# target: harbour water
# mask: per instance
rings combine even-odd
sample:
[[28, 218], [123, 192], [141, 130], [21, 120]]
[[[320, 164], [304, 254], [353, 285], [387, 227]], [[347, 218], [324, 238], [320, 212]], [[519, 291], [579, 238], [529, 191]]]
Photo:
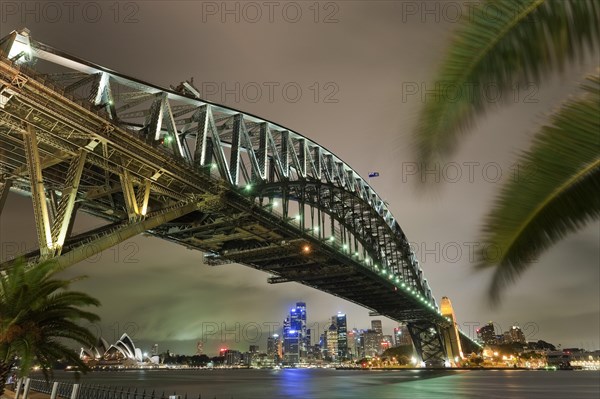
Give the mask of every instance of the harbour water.
[[[109, 372], [94, 372], [81, 376], [80, 383], [129, 387], [149, 391], [155, 390], [159, 394], [188, 394], [188, 398], [197, 398], [199, 394], [208, 399], [276, 399], [280, 398], [309, 399], [313, 398], [374, 399], [392, 399], [403, 398], [418, 399], [525, 398], [529, 399], [600, 398], [600, 371], [536, 371], [514, 370], [418, 370], [384, 371], [316, 369], [248, 370], [215, 370], [144, 370]], [[73, 381], [75, 374], [67, 372], [56, 372], [54, 378], [60, 381]]]

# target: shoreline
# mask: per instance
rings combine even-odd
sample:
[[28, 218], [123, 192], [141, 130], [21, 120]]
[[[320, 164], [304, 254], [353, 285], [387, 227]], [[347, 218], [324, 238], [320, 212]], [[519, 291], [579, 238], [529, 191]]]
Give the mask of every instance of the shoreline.
[[[338, 366], [336, 367], [282, 367], [281, 369], [269, 368], [255, 368], [247, 367], [231, 368], [221, 367], [210, 368], [196, 367], [174, 368], [102, 368], [89, 370], [88, 373], [119, 372], [123, 372], [146, 371], [150, 372], [161, 371], [175, 372], [180, 371], [227, 371], [250, 370], [256, 371], [261, 370], [279, 370], [279, 371], [292, 369], [297, 370], [338, 370], [343, 371], [347, 370], [356, 371], [480, 371], [484, 370], [497, 371], [513, 370], [526, 371], [595, 371], [597, 370], [549, 368], [504, 367], [458, 367], [448, 368], [442, 367], [430, 368], [408, 367], [369, 367], [365, 368], [359, 367], [350, 367]], [[67, 370], [57, 369], [56, 371], [63, 371], [68, 373], [75, 372], [82, 372], [77, 370]]]

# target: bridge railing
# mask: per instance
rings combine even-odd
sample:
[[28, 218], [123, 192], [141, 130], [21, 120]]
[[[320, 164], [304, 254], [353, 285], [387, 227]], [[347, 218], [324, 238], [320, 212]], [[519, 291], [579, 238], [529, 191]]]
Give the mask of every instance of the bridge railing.
[[[81, 384], [68, 382], [50, 381], [39, 379], [24, 378], [18, 381], [15, 390], [15, 397], [21, 399], [28, 399], [32, 392], [47, 394], [52, 399], [64, 398], [69, 399], [189, 399], [193, 398], [186, 393], [182, 393], [178, 394], [175, 390], [172, 394], [163, 390], [159, 391], [147, 389], [141, 389], [128, 387], [106, 386], [87, 384]], [[197, 398], [201, 399], [202, 395], [198, 394]]]

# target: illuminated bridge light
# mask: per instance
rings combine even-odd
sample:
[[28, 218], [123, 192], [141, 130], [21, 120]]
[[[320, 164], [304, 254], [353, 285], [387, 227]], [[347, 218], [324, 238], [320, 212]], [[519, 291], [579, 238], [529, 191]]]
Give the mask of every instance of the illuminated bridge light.
[[210, 165], [211, 169], [217, 169], [217, 166], [219, 166], [215, 163], [211, 163]]
[[272, 204], [273, 207], [277, 207], [279, 205], [278, 201], [273, 201]]
[[331, 242], [335, 241], [335, 237], [334, 236], [330, 236], [329, 239], [329, 241], [333, 241]]

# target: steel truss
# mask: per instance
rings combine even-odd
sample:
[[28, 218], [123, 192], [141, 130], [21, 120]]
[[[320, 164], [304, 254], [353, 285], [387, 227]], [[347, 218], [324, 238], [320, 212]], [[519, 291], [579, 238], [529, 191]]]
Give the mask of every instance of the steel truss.
[[406, 324], [410, 333], [416, 350], [419, 356], [427, 367], [445, 367], [448, 360], [446, 350], [439, 325], [430, 322], [422, 321], [412, 322]]
[[[201, 95], [188, 81], [169, 91], [69, 55], [32, 39], [26, 31], [12, 33], [0, 41], [0, 150], [3, 155], [0, 161], [0, 212], [9, 189], [31, 193], [40, 249], [28, 255], [32, 260], [57, 259], [64, 264], [81, 260], [83, 246], [96, 239], [98, 248], [113, 245], [132, 235], [143, 231], [191, 248], [208, 251], [206, 262], [214, 265], [235, 261], [272, 273], [271, 282], [297, 281], [345, 298], [400, 321], [426, 321], [447, 326], [405, 235], [384, 201], [355, 170], [327, 149], [290, 129], [245, 113], [201, 100]], [[70, 230], [78, 208], [114, 223], [99, 236], [71, 237]], [[52, 64], [53, 73], [44, 75], [41, 64]]]

